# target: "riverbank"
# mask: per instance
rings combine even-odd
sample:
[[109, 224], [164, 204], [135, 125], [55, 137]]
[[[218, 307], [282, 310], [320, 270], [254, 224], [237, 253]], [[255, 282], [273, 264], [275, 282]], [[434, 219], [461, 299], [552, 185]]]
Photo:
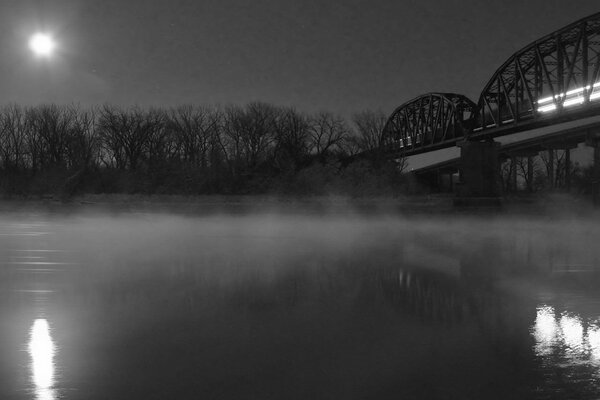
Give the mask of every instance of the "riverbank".
[[410, 211], [419, 212], [438, 212], [452, 209], [452, 197], [448, 195], [355, 198], [335, 195], [327, 196], [305, 196], [301, 197], [262, 195], [201, 195], [193, 196], [171, 195], [109, 194], [90, 194], [70, 198], [66, 200], [55, 197], [47, 197], [7, 198], [0, 201], [0, 210], [8, 211], [23, 208], [36, 208], [94, 210], [149, 211], [183, 213], [260, 212], [313, 212], [336, 213], [398, 213]]
[[242, 213], [255, 212], [289, 213], [380, 214], [462, 214], [479, 213], [504, 214], [593, 214], [597, 211], [588, 198], [561, 193], [555, 193], [532, 196], [503, 197], [499, 207], [456, 207], [453, 194], [439, 194], [406, 196], [352, 197], [335, 195], [323, 196], [305, 196], [301, 197], [262, 195], [198, 195], [194, 196], [174, 195], [108, 194], [88, 194], [65, 199], [50, 196], [40, 197], [13, 197], [0, 200], [0, 212], [37, 209], [68, 212], [73, 211], [156, 212], [168, 212], [178, 214]]

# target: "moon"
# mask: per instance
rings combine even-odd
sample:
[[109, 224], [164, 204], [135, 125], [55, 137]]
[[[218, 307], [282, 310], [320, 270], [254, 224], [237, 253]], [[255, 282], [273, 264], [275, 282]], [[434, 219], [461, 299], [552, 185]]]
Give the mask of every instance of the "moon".
[[29, 41], [29, 47], [32, 52], [37, 56], [42, 57], [50, 57], [53, 53], [55, 49], [56, 45], [53, 39], [49, 34], [43, 33], [36, 33], [32, 35]]

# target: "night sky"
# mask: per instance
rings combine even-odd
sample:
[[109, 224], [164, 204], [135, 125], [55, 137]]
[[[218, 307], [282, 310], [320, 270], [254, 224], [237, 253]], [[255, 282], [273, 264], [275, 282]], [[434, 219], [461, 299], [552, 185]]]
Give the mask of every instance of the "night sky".
[[[281, 105], [290, 105], [307, 112], [328, 110], [345, 115], [364, 109], [381, 109], [388, 114], [401, 103], [417, 95], [432, 91], [461, 92], [476, 101], [480, 91], [497, 68], [513, 53], [534, 40], [578, 19], [600, 11], [598, 0], [574, 1], [537, 0], [519, 1], [447, 0], [443, 1], [373, 0], [366, 1], [210, 0], [70, 0], [51, 1], [1, 0], [0, 8], [0, 103], [36, 104], [49, 102], [60, 103], [140, 105], [215, 104], [242, 103], [258, 100]], [[30, 35], [40, 30], [52, 33], [59, 47], [50, 59], [34, 58], [27, 45]]]

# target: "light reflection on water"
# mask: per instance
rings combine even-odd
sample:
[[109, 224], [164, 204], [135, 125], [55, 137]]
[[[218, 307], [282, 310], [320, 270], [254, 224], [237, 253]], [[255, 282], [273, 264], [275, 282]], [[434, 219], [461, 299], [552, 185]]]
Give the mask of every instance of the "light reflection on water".
[[551, 354], [557, 333], [559, 328], [554, 316], [554, 308], [545, 306], [538, 308], [536, 318], [533, 329], [533, 334], [536, 340], [535, 350], [536, 354], [543, 356]]
[[567, 314], [563, 314], [560, 318], [559, 324], [561, 328], [562, 338], [565, 344], [567, 352], [575, 357], [585, 354], [585, 342], [587, 339], [586, 337], [584, 342], [583, 326], [580, 317]]
[[590, 355], [594, 361], [600, 363], [600, 326], [596, 325], [591, 325], [593, 326], [588, 327], [588, 341], [590, 348]]
[[553, 306], [544, 305], [537, 308], [537, 315], [531, 330], [535, 340], [534, 350], [536, 355], [548, 360], [558, 358], [564, 360], [565, 366], [587, 364], [598, 368], [597, 375], [600, 376], [600, 326], [597, 321], [585, 320], [580, 316], [570, 312], [557, 313]]
[[28, 349], [31, 360], [31, 379], [34, 386], [34, 392], [37, 400], [52, 400], [56, 399], [55, 392], [53, 388], [55, 381], [55, 371], [54, 358], [56, 349], [52, 339], [50, 327], [46, 319], [36, 319], [33, 324], [30, 330]]

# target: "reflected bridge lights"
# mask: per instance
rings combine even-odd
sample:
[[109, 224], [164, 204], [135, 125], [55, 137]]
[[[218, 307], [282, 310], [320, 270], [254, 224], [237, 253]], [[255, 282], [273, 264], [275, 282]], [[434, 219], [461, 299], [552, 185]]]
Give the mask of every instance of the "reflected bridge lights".
[[542, 307], [537, 310], [537, 314], [532, 333], [536, 340], [535, 349], [536, 353], [543, 356], [551, 354], [558, 335], [559, 326], [555, 319], [553, 307]]
[[590, 354], [593, 360], [600, 363], [600, 325], [594, 325], [596, 326], [589, 327], [587, 332], [588, 336], [588, 340], [590, 349]]
[[535, 344], [534, 348], [535, 352], [538, 356], [549, 356], [555, 354], [563, 354], [574, 362], [588, 361], [596, 365], [600, 365], [600, 324], [596, 321], [588, 321], [586, 324], [579, 316], [569, 313], [563, 313], [556, 315], [554, 308], [549, 306], [538, 307], [535, 321], [532, 327], [531, 332], [535, 339]]
[[29, 337], [28, 350], [31, 360], [30, 368], [31, 372], [31, 378], [36, 400], [55, 400], [56, 398], [53, 387], [55, 383], [55, 369], [54, 358], [56, 349], [52, 339], [49, 325], [46, 319], [36, 319], [31, 327]]
[[537, 111], [541, 113], [548, 113], [556, 110], [558, 105], [561, 104], [563, 108], [567, 108], [583, 104], [585, 100], [585, 92], [589, 92], [589, 101], [597, 101], [600, 97], [600, 82], [596, 82], [593, 86], [589, 85], [584, 87], [577, 88], [566, 92], [567, 93], [560, 93], [556, 95], [542, 98], [537, 101], [538, 106]]

